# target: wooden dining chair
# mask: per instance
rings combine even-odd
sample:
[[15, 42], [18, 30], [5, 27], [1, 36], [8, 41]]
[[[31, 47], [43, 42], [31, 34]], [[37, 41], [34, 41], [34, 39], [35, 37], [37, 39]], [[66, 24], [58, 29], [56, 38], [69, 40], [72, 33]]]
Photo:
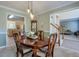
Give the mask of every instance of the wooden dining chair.
[[37, 53], [37, 55], [40, 56], [44, 57], [45, 55], [45, 57], [52, 56], [53, 58], [54, 49], [57, 37], [57, 34], [51, 34], [48, 39], [48, 45], [46, 50], [44, 51], [46, 52], [41, 52], [40, 49]]
[[39, 40], [44, 40], [44, 32], [42, 31], [38, 31], [37, 34]]
[[32, 49], [28, 47], [21, 45], [19, 41], [18, 40], [18, 33], [14, 33], [13, 35], [16, 46], [16, 54], [18, 58], [19, 54], [20, 53], [22, 57], [26, 54], [32, 52]]

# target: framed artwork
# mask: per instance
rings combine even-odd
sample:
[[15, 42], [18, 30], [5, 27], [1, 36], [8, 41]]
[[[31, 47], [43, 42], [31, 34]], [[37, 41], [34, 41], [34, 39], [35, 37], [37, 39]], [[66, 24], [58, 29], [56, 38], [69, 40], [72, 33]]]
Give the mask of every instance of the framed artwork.
[[36, 32], [37, 32], [37, 21], [36, 20], [32, 20], [31, 23], [31, 31]]

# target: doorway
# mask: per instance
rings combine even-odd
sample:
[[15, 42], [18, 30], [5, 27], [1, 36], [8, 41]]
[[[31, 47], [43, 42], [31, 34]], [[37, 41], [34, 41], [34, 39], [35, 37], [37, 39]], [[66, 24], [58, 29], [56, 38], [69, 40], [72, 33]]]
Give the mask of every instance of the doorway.
[[25, 28], [24, 30], [25, 26], [24, 28], [24, 17], [13, 15], [8, 15], [7, 18], [7, 46], [9, 47], [14, 46], [13, 33], [18, 32], [16, 31], [24, 32]]

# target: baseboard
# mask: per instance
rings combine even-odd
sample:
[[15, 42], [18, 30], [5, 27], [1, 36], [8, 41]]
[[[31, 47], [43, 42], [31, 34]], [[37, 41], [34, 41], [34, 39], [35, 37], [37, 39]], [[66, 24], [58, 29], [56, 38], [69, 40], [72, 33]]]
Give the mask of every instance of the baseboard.
[[2, 48], [6, 48], [6, 46], [2, 46], [1, 48], [0, 46], [0, 50]]

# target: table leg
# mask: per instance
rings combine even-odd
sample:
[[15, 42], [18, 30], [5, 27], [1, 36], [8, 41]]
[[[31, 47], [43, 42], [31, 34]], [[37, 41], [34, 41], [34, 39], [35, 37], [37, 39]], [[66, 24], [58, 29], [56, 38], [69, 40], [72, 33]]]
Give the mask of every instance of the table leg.
[[33, 48], [32, 51], [32, 57], [36, 57], [37, 55], [37, 48]]

